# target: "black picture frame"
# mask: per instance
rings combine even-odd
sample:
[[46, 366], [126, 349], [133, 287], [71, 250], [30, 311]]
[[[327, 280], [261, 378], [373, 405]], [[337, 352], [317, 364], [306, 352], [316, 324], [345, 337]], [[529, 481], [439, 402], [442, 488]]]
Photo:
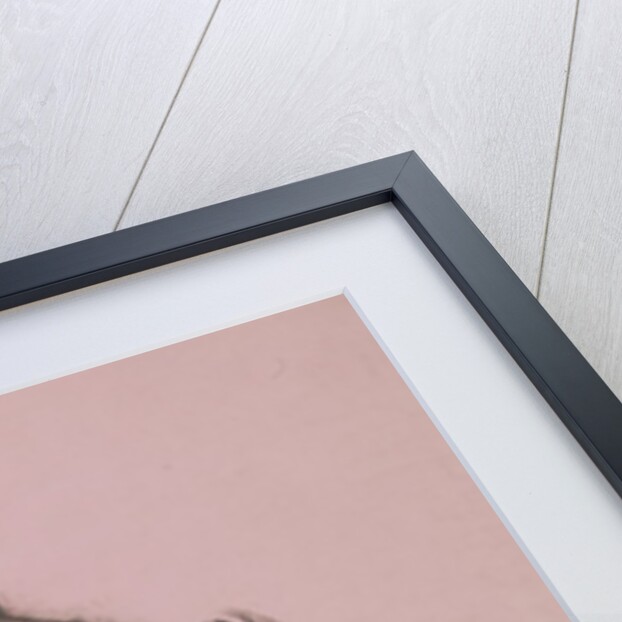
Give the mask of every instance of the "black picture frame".
[[391, 201], [409, 224], [618, 493], [622, 497], [622, 404], [497, 252], [422, 161], [413, 151], [349, 168], [27, 256], [0, 264], [0, 311], [162, 265]]

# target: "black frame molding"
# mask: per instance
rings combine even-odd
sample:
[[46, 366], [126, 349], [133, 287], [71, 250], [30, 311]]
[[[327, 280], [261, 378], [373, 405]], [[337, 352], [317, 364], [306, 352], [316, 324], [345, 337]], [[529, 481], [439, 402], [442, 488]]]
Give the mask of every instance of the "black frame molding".
[[155, 267], [383, 203], [392, 202], [581, 445], [620, 496], [622, 492], [622, 404], [417, 155], [409, 152], [261, 192], [20, 258], [0, 264], [0, 311]]

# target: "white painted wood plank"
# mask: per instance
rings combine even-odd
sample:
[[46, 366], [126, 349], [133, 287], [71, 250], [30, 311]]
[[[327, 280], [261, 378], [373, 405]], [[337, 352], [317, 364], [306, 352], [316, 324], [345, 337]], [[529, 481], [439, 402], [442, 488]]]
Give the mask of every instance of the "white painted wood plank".
[[574, 0], [535, 1], [365, 0], [331, 1], [223, 0], [123, 219], [124, 227], [413, 148], [418, 152], [531, 288], [536, 283], [574, 11]]
[[620, 120], [622, 105], [622, 50], [620, 35], [622, 31], [622, 4], [614, 0], [602, 0], [598, 2], [582, 2], [580, 6], [569, 82], [566, 108], [542, 279], [541, 298], [544, 305], [618, 396], [622, 399], [622, 126]]
[[0, 3], [0, 261], [105, 232], [113, 229], [211, 14], [215, 0], [186, 0], [178, 4], [159, 0], [126, 0], [122, 2], [101, 2], [97, 0], [56, 0], [40, 1], [8, 0]]

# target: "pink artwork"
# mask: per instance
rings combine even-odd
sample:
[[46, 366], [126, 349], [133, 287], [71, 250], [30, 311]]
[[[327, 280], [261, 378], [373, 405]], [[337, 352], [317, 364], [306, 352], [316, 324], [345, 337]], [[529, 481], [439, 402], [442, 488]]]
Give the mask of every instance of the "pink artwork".
[[475, 621], [479, 622], [566, 621], [564, 613], [346, 299], [339, 296], [11, 393], [0, 398], [0, 617], [123, 622], [206, 622], [210, 620], [276, 620], [280, 622]]

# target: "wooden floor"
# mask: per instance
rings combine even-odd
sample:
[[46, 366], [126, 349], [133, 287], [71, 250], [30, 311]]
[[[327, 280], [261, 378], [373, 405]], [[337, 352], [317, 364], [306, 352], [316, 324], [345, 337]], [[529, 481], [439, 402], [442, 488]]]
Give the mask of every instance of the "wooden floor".
[[515, 2], [508, 0], [289, 0], [182, 0], [127, 0], [121, 3], [10, 0], [0, 5], [0, 261], [266, 188], [414, 148], [621, 398], [622, 394], [622, 126], [622, 4], [617, 0], [560, 0]]

